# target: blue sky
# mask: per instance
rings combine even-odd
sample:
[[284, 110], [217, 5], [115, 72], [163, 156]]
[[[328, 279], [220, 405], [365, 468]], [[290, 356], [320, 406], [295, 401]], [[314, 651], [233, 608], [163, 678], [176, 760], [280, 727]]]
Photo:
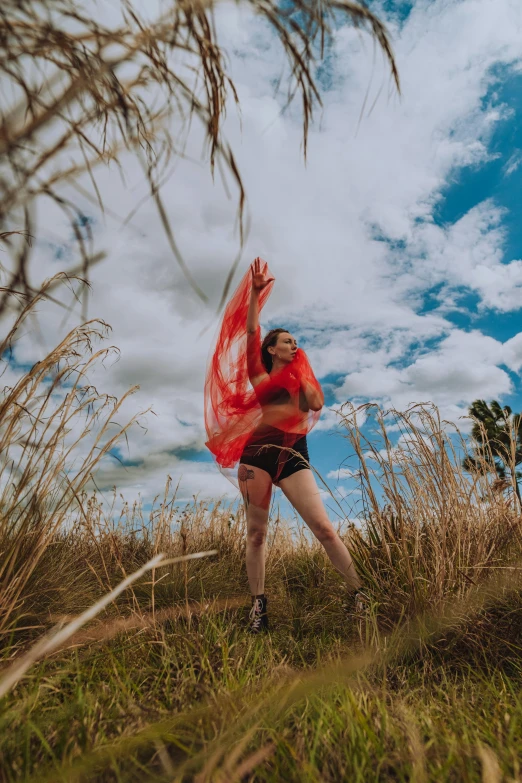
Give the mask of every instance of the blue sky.
[[[371, 3], [388, 27], [401, 78], [402, 98], [395, 95], [387, 66], [368, 35], [338, 21], [319, 74], [323, 99], [310, 131], [307, 166], [303, 161], [300, 105], [283, 112], [286, 97], [284, 55], [272, 30], [245, 6], [221, 3], [215, 20], [240, 100], [241, 118], [231, 99], [224, 128], [237, 160], [247, 192], [249, 228], [234, 287], [256, 255], [266, 259], [277, 280], [262, 319], [262, 327], [289, 326], [305, 350], [327, 392], [326, 409], [309, 440], [311, 461], [333, 489], [348, 493], [355, 483], [344, 476], [337, 488], [336, 471], [351, 451], [335, 427], [338, 420], [332, 409], [347, 401], [404, 409], [410, 402], [432, 400], [445, 418], [457, 422], [474, 399], [484, 396], [522, 410], [522, 228], [520, 224], [522, 173], [522, 6], [518, 0], [425, 0], [394, 2]], [[102, 318], [114, 328], [110, 339], [121, 351], [119, 360], [99, 368], [91, 378], [100, 389], [119, 396], [136, 383], [141, 389], [121, 407], [120, 421], [152, 406], [154, 413], [143, 417], [147, 429], [134, 428], [115, 456], [127, 463], [106, 459], [96, 479], [104, 490], [116, 485], [129, 503], [140, 495], [147, 503], [163, 489], [167, 474], [180, 484], [181, 503], [193, 498], [235, 497], [235, 488], [219, 473], [204, 446], [203, 383], [223, 282], [239, 247], [238, 233], [234, 230], [237, 196], [233, 183], [210, 179], [208, 161], [201, 157], [203, 132], [195, 122], [187, 140], [187, 160], [178, 160], [161, 193], [186, 261], [210, 299], [207, 307], [195, 296], [174, 263], [153, 204], [145, 201], [126, 226], [121, 223], [147, 191], [140, 167], [130, 155], [125, 165], [125, 184], [115, 167], [98, 171], [98, 185], [112, 214], [101, 215], [74, 191], [68, 193], [90, 218], [94, 248], [107, 251], [107, 259], [93, 270], [88, 316]], [[50, 203], [39, 208], [40, 244], [34, 280], [77, 263], [68, 226]], [[40, 314], [40, 336], [29, 335], [17, 345], [13, 371], [40, 358], [82, 315], [77, 307], [65, 323], [62, 314], [44, 306]], [[281, 93], [273, 89], [283, 72]]]

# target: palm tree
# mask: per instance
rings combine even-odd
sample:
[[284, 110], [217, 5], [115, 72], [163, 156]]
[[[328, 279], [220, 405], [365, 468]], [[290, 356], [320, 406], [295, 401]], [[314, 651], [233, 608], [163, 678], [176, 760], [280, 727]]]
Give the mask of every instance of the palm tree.
[[471, 472], [485, 470], [496, 473], [498, 479], [513, 487], [519, 504], [522, 510], [522, 499], [518, 483], [522, 478], [522, 472], [516, 470], [516, 466], [522, 464], [522, 414], [518, 413], [514, 414], [509, 406], [501, 407], [497, 401], [493, 400], [489, 406], [484, 400], [477, 399], [468, 408], [469, 416], [474, 420], [471, 435], [475, 443], [471, 454], [466, 455], [462, 462], [463, 469]]

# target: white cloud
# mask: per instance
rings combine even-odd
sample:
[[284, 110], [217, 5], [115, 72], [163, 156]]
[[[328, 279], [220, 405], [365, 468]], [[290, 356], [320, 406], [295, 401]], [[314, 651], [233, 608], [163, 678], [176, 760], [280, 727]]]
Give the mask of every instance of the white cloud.
[[353, 496], [360, 496], [363, 492], [357, 488], [348, 487], [340, 485], [335, 488], [335, 492], [342, 500], [346, 500]]
[[522, 154], [521, 150], [516, 149], [507, 161], [504, 166], [504, 172], [505, 176], [509, 176], [517, 170], [522, 162]]
[[[137, 466], [129, 466], [124, 469], [114, 460], [106, 457], [96, 475], [96, 485], [107, 492], [115, 485], [125, 499], [141, 496], [146, 502], [151, 502], [158, 493], [162, 493], [168, 473], [173, 481], [172, 491], [178, 484], [177, 501], [191, 502], [195, 494], [200, 501], [221, 499], [234, 500], [239, 496], [237, 489], [219, 472], [213, 463], [179, 459], [167, 453], [157, 452], [145, 458], [143, 463]], [[161, 475], [163, 483], [159, 484], [158, 480]]]
[[396, 258], [396, 269], [402, 271], [401, 284], [404, 290], [425, 290], [432, 286], [444, 284], [439, 299], [440, 304], [437, 312], [441, 314], [458, 308], [458, 299], [464, 292], [471, 291], [479, 295], [479, 306], [482, 310], [489, 308], [505, 312], [518, 309], [522, 301], [522, 261], [516, 260], [502, 264], [504, 233], [501, 222], [505, 212], [488, 200], [476, 206], [454, 224], [445, 228], [431, 223], [418, 224], [413, 229], [406, 251], [394, 251]]
[[469, 333], [455, 329], [433, 350], [424, 354], [405, 367], [371, 367], [348, 375], [337, 391], [338, 399], [368, 396], [393, 406], [398, 410], [404, 410], [411, 404], [417, 402], [433, 402], [439, 407], [443, 417], [454, 421], [465, 412], [466, 404], [478, 397], [484, 398], [499, 397], [512, 391], [512, 382], [507, 372], [497, 365], [506, 362], [505, 355], [515, 364], [520, 351], [520, 342], [513, 338], [510, 345], [502, 343], [477, 331]]
[[520, 332], [512, 338], [506, 341], [503, 345], [503, 352], [502, 354], [504, 363], [513, 371], [518, 372], [522, 369], [522, 332]]

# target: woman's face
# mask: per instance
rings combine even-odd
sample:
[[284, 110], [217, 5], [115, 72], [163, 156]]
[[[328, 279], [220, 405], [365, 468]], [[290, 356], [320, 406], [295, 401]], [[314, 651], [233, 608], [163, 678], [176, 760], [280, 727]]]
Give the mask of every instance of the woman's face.
[[274, 358], [286, 363], [291, 362], [293, 359], [297, 350], [297, 343], [294, 337], [288, 332], [278, 333], [278, 338], [275, 346], [273, 346], [268, 349]]

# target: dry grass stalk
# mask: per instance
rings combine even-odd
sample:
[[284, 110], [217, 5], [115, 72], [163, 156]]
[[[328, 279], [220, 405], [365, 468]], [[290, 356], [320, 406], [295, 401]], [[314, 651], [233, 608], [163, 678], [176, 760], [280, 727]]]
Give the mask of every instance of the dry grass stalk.
[[[68, 640], [67, 649], [93, 643], [106, 642], [120, 633], [125, 633], [158, 627], [170, 620], [178, 620], [186, 615], [186, 606], [157, 610], [154, 615], [152, 613], [111, 619], [102, 621], [99, 625], [77, 633]], [[203, 602], [192, 601], [189, 606], [191, 616], [199, 617], [205, 613], [225, 611], [239, 608], [245, 605], [245, 599], [226, 598]], [[61, 621], [69, 621], [71, 617], [64, 617]], [[216, 554], [212, 553], [202, 553], [205, 555]], [[192, 555], [186, 559], [194, 559]]]
[[80, 615], [71, 621], [64, 627], [59, 629], [40, 640], [23, 656], [8, 669], [0, 678], [0, 699], [12, 689], [34, 663], [58, 650], [84, 625], [94, 618], [132, 584], [148, 571], [156, 567], [214, 555], [215, 551], [196, 553], [177, 558], [165, 559], [163, 554], [159, 554], [121, 582], [117, 587]]
[[484, 745], [480, 745], [477, 750], [482, 766], [482, 783], [501, 783], [503, 777], [498, 760], [494, 751], [490, 748]]
[[[123, 0], [116, 10], [117, 20], [105, 23], [85, 4], [64, 0], [53, 3], [52, 13], [46, 0], [4, 0], [0, 8], [0, 74], [4, 83], [3, 111], [0, 120], [0, 238], [9, 250], [11, 261], [10, 280], [0, 292], [0, 314], [16, 291], [21, 297], [34, 295], [27, 274], [31, 248], [24, 238], [35, 233], [34, 209], [38, 199], [51, 199], [64, 213], [73, 230], [81, 258], [79, 272], [87, 282], [90, 266], [101, 257], [92, 251], [93, 238], [80, 207], [64, 193], [63, 185], [71, 184], [104, 212], [106, 208], [95, 175], [99, 165], [119, 165], [124, 151], [136, 152], [145, 169], [154, 201], [173, 254], [194, 291], [202, 300], [207, 300], [177, 246], [168, 213], [161, 199], [161, 187], [173, 156], [183, 155], [184, 140], [194, 114], [205, 129], [211, 169], [222, 160], [239, 190], [238, 214], [242, 246], [245, 193], [233, 152], [221, 133], [228, 92], [239, 102], [233, 82], [226, 72], [226, 59], [217, 39], [214, 24], [215, 0], [187, 0], [165, 3], [156, 18], [147, 18], [131, 0]], [[272, 0], [250, 0], [252, 9], [266, 19], [279, 37], [290, 66], [288, 104], [299, 92], [302, 99], [304, 152], [314, 103], [321, 100], [313, 77], [317, 59], [316, 38], [321, 37], [321, 57], [325, 36], [331, 33], [329, 18], [335, 13], [358, 27], [365, 28], [377, 42], [389, 64], [394, 83], [399, 90], [399, 79], [386, 28], [364, 3], [347, 0], [295, 0], [292, 12]], [[225, 282], [221, 303], [225, 301], [239, 255]], [[91, 193], [77, 181], [86, 175], [91, 183]]]
[[133, 574], [126, 578], [112, 591], [81, 615], [68, 623], [65, 627], [57, 630], [40, 640], [23, 656], [5, 671], [0, 678], [0, 699], [11, 690], [35, 662], [57, 650], [83, 625], [90, 621], [131, 584], [156, 565], [163, 559], [163, 555], [158, 555]]
[[256, 768], [274, 755], [276, 748], [273, 742], [268, 742], [260, 748], [255, 751], [238, 763], [235, 769], [226, 769], [225, 776], [221, 778], [221, 782], [229, 781], [229, 783], [240, 783], [244, 780], [246, 776], [251, 774]]

